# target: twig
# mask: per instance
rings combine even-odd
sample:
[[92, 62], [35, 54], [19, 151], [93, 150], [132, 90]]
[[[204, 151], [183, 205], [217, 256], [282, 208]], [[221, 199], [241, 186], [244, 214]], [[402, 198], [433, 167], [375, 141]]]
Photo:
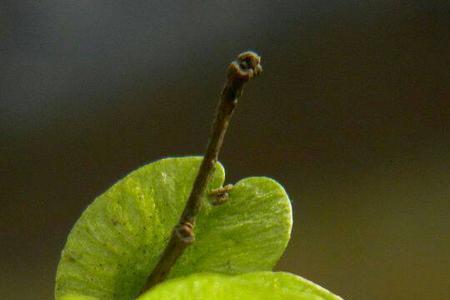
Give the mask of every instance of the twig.
[[180, 219], [178, 225], [174, 228], [168, 244], [161, 256], [159, 261], [149, 277], [143, 291], [145, 291], [159, 283], [165, 279], [173, 266], [184, 251], [195, 239], [194, 230], [196, 216], [199, 212], [201, 205], [201, 200], [207, 186], [210, 181], [216, 165], [218, 157], [229, 122], [238, 100], [242, 93], [243, 87], [245, 83], [262, 72], [262, 68], [260, 64], [261, 58], [253, 52], [247, 51], [239, 55], [235, 61], [231, 62], [228, 68], [228, 72], [227, 81], [222, 91], [220, 100], [212, 127], [212, 131], [206, 151], [193, 186], [192, 190]]

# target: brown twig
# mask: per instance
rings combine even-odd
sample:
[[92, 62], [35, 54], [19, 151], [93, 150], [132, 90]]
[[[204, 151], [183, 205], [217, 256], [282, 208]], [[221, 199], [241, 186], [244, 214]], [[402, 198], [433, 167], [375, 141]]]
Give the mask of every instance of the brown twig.
[[195, 220], [201, 206], [201, 199], [212, 176], [229, 122], [238, 100], [242, 93], [243, 87], [245, 83], [262, 72], [262, 68], [260, 64], [261, 58], [250, 50], [239, 55], [235, 61], [231, 62], [228, 68], [227, 80], [222, 92], [221, 97], [213, 124], [210, 139], [191, 192], [178, 224], [173, 231], [167, 246], [161, 256], [159, 261], [149, 277], [143, 291], [147, 290], [164, 280], [177, 260], [188, 246], [194, 241], [195, 237], [194, 232]]

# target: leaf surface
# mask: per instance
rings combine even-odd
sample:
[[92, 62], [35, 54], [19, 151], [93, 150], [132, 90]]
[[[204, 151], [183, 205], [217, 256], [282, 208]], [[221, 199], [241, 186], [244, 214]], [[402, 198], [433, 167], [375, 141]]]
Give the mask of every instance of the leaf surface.
[[[103, 300], [130, 300], [136, 297], [149, 274], [156, 264], [167, 242], [173, 228], [178, 221], [190, 192], [201, 161], [201, 157], [166, 158], [144, 166], [129, 174], [96, 199], [84, 212], [70, 233], [58, 267], [55, 292], [57, 300], [66, 295], [87, 295]], [[290, 202], [283, 188], [273, 180], [262, 177], [254, 177], [242, 180], [236, 184], [230, 192], [228, 201], [220, 206], [211, 206], [211, 196], [205, 196], [195, 229], [196, 240], [179, 259], [169, 275], [171, 278], [198, 272], [215, 272], [233, 274], [255, 271], [270, 270], [282, 254], [290, 237], [292, 218]], [[208, 191], [222, 186], [224, 181], [224, 168], [218, 163]]]
[[287, 273], [259, 272], [235, 276], [231, 276], [211, 273], [196, 274], [167, 281], [157, 286], [140, 297], [136, 300], [155, 300], [159, 299], [172, 300], [186, 300], [190, 299], [203, 300], [279, 300], [283, 299], [296, 300], [342, 300], [342, 299], [321, 287], [303, 278]]
[[93, 297], [80, 295], [76, 295], [72, 294], [73, 295], [66, 295], [60, 298], [60, 300], [98, 300], [98, 299]]

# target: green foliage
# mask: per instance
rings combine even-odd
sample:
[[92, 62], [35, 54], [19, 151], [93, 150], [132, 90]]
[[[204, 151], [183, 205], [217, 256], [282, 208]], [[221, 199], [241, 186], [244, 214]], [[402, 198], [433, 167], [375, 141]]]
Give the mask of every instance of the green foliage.
[[[342, 299], [321, 287], [301, 277], [286, 273], [278, 272], [256, 272], [233, 276], [215, 273], [199, 273], [166, 281], [141, 296], [136, 300], [189, 300], [193, 299], [198, 300], [309, 300], [342, 300]], [[63, 300], [98, 300], [95, 298], [80, 296], [67, 296], [60, 299]]]
[[[173, 228], [177, 223], [189, 194], [201, 161], [201, 157], [185, 157], [164, 159], [139, 168], [114, 185], [91, 204], [76, 223], [69, 236], [58, 267], [55, 292], [57, 300], [88, 300], [97, 298], [101, 300], [131, 300], [137, 296], [147, 277], [156, 264], [167, 242]], [[240, 180], [230, 192], [228, 201], [220, 206], [212, 206], [207, 195], [203, 200], [203, 207], [198, 217], [195, 229], [196, 241], [185, 251], [171, 271], [170, 278], [200, 272], [215, 272], [229, 274], [239, 274], [249, 272], [271, 270], [285, 249], [290, 236], [292, 218], [290, 202], [283, 188], [273, 180], [261, 176]], [[208, 190], [221, 187], [224, 181], [224, 169], [219, 163]], [[228, 285], [238, 283], [225, 276]], [[210, 275], [220, 282], [220, 275]], [[74, 295], [87, 295], [96, 298], [88, 298]], [[238, 280], [250, 280], [245, 275]], [[209, 277], [198, 279], [207, 282]]]
[[98, 299], [93, 297], [80, 295], [69, 294], [61, 297], [59, 300], [98, 300]]
[[300, 277], [286, 273], [262, 272], [257, 272], [234, 276], [230, 276], [219, 274], [194, 274], [187, 277], [166, 281], [140, 297], [136, 300], [157, 300], [161, 299], [170, 300], [186, 300], [190, 299], [201, 300], [279, 300], [283, 299], [296, 300], [337, 300], [342, 299], [335, 295], [315, 284]]

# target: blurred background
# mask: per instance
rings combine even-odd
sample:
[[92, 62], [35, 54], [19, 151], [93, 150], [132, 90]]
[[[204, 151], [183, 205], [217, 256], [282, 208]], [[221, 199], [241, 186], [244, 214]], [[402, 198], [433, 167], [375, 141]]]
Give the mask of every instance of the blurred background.
[[201, 154], [205, 146], [213, 113], [225, 76], [226, 65], [241, 51], [252, 48], [263, 56], [264, 75], [248, 85], [234, 116], [221, 157], [230, 183], [250, 175], [263, 175], [275, 178], [285, 186], [292, 199], [295, 223], [291, 242], [277, 269], [296, 273], [317, 282], [347, 299], [450, 299], [449, 277], [450, 257], [450, 4], [446, 1], [141, 1], [25, 1], [1, 0], [0, 8], [0, 298], [5, 300], [52, 299], [56, 266], [68, 232], [85, 207], [114, 182], [141, 165], [167, 156]]

